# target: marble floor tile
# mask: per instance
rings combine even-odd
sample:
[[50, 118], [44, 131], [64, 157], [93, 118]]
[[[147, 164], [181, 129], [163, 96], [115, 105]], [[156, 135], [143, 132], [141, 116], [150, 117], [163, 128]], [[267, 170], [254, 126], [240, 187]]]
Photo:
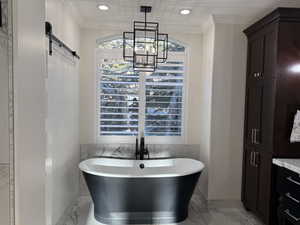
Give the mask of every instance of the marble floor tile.
[[[237, 208], [207, 208], [202, 205], [204, 204], [199, 204], [194, 198], [191, 202], [189, 213], [189, 216], [186, 221], [176, 224], [167, 224], [170, 225], [262, 225], [254, 216], [243, 209]], [[91, 204], [90, 200], [80, 201], [79, 205], [78, 214], [79, 218], [78, 221], [78, 225], [105, 225], [96, 221], [90, 211]]]
[[9, 204], [9, 165], [0, 165], [0, 224], [3, 225], [9, 225], [9, 221], [10, 217], [9, 210], [10, 205]]

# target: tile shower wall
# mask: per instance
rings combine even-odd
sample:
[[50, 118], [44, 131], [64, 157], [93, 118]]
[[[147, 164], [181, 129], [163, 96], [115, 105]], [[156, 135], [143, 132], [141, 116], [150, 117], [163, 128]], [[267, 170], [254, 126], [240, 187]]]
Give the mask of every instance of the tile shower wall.
[[12, 0], [1, 0], [2, 6], [2, 23], [0, 29], [0, 106], [1, 104], [0, 113], [0, 128], [1, 132], [0, 141], [0, 221], [1, 225], [5, 225], [14, 224], [14, 175], [13, 170], [14, 172], [13, 150], [14, 152], [13, 143], [13, 105], [12, 58], [12, 16], [11, 14]]
[[[82, 144], [80, 152], [80, 161], [90, 158], [101, 157], [107, 157], [126, 158], [131, 159], [135, 158], [135, 144]], [[164, 158], [187, 157], [199, 160], [200, 145], [162, 145], [155, 144], [151, 145], [147, 145], [151, 158]], [[80, 192], [81, 196], [85, 196], [89, 195], [85, 182], [81, 174], [80, 183]]]

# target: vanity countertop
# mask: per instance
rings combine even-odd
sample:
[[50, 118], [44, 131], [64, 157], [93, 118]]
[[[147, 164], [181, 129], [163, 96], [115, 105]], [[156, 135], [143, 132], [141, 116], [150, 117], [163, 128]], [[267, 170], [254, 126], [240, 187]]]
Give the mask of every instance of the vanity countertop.
[[273, 160], [273, 164], [277, 165], [278, 166], [283, 167], [287, 169], [297, 173], [300, 174], [300, 159], [292, 159], [274, 158]]

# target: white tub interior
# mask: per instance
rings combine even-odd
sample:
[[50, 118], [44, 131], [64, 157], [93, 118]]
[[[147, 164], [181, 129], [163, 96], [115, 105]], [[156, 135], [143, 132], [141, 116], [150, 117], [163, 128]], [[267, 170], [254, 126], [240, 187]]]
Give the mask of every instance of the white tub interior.
[[[100, 176], [113, 177], [141, 177], [139, 178], [148, 177], [169, 177], [182, 176], [191, 174], [199, 172], [203, 170], [204, 166], [202, 162], [192, 159], [183, 158], [167, 159], [141, 160], [114, 159], [114, 158], [96, 158], [90, 159], [81, 162], [79, 166], [81, 170], [87, 173]], [[144, 168], [141, 168], [141, 164], [143, 164]]]

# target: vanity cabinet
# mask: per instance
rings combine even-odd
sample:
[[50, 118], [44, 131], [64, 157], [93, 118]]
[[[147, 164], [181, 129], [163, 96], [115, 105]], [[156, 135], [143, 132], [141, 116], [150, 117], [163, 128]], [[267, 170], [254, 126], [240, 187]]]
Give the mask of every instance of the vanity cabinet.
[[278, 210], [279, 225], [300, 225], [300, 176], [296, 173], [281, 167], [278, 169], [276, 187], [279, 194], [280, 194], [280, 198]]
[[289, 139], [292, 128], [294, 115], [300, 107], [300, 69], [296, 69], [300, 67], [300, 9], [294, 8], [278, 8], [244, 31], [248, 39], [247, 80], [246, 86], [245, 109], [244, 136], [243, 178], [242, 195], [242, 200], [246, 209], [250, 210], [258, 216], [265, 224], [272, 225], [277, 225], [277, 206], [278, 202], [275, 193], [274, 173], [272, 166], [272, 159], [276, 157], [300, 157], [300, 143], [290, 143]]

